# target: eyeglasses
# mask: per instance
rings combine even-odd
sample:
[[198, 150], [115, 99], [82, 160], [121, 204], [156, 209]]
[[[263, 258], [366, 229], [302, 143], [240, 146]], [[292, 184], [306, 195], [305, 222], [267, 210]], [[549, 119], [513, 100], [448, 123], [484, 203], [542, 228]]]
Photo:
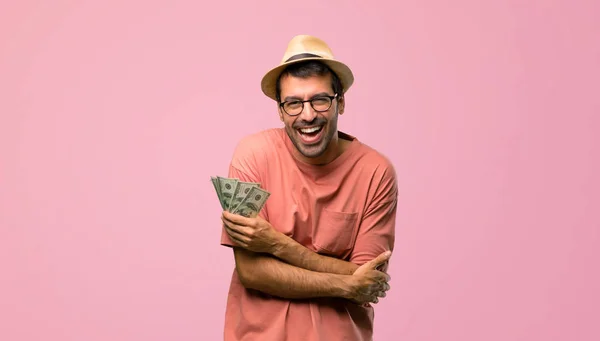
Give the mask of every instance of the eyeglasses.
[[310, 102], [311, 106], [315, 111], [320, 112], [324, 112], [328, 110], [331, 106], [333, 101], [338, 95], [336, 94], [332, 96], [320, 96], [312, 98], [313, 99], [303, 101], [299, 100], [294, 100], [281, 103], [279, 105], [288, 115], [292, 116], [296, 116], [300, 114], [304, 109], [304, 103]]

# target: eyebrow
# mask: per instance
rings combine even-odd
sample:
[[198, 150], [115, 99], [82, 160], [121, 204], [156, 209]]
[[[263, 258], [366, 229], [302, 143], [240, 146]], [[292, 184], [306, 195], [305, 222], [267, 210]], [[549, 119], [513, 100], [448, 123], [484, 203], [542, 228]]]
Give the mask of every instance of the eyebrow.
[[[319, 97], [330, 96], [329, 93], [325, 92], [320, 92], [322, 93], [318, 93], [309, 98], [310, 99], [315, 99], [313, 98]], [[302, 99], [296, 96], [288, 96], [284, 98], [284, 101], [301, 100], [303, 100]]]

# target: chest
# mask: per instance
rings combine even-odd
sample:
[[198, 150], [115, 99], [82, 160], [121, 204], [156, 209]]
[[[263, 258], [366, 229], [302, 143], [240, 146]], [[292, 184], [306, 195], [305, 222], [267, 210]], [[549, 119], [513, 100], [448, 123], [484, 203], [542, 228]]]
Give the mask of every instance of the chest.
[[351, 169], [344, 171], [316, 177], [305, 174], [298, 167], [285, 169], [273, 167], [266, 171], [264, 185], [271, 195], [265, 207], [268, 219], [274, 228], [291, 237], [306, 247], [316, 252], [344, 259], [348, 257], [352, 251], [369, 196], [369, 175], [358, 169]]

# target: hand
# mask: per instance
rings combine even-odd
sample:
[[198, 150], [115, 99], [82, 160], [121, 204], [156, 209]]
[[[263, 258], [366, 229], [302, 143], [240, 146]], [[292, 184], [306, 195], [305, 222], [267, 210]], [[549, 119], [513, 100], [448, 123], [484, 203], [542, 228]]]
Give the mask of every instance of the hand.
[[377, 270], [377, 268], [381, 267], [388, 261], [391, 256], [391, 252], [388, 251], [381, 254], [374, 259], [364, 264], [357, 269], [350, 278], [350, 290], [349, 299], [358, 304], [378, 303], [380, 297], [385, 297], [387, 292], [390, 288], [388, 281], [391, 279], [389, 275], [381, 271]]
[[222, 215], [222, 219], [226, 231], [232, 240], [241, 247], [250, 251], [266, 253], [274, 253], [279, 244], [280, 233], [274, 229], [270, 223], [259, 216], [253, 218], [249, 218], [239, 215], [224, 211]]

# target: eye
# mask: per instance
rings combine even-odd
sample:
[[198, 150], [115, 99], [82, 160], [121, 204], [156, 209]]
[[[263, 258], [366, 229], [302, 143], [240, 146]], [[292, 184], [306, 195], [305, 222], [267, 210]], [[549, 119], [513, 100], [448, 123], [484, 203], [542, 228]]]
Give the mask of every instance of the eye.
[[289, 108], [294, 109], [298, 108], [302, 105], [300, 101], [290, 101], [286, 103], [286, 106]]
[[318, 98], [314, 98], [312, 101], [314, 105], [327, 105], [329, 101], [329, 98], [323, 97], [316, 97]]

